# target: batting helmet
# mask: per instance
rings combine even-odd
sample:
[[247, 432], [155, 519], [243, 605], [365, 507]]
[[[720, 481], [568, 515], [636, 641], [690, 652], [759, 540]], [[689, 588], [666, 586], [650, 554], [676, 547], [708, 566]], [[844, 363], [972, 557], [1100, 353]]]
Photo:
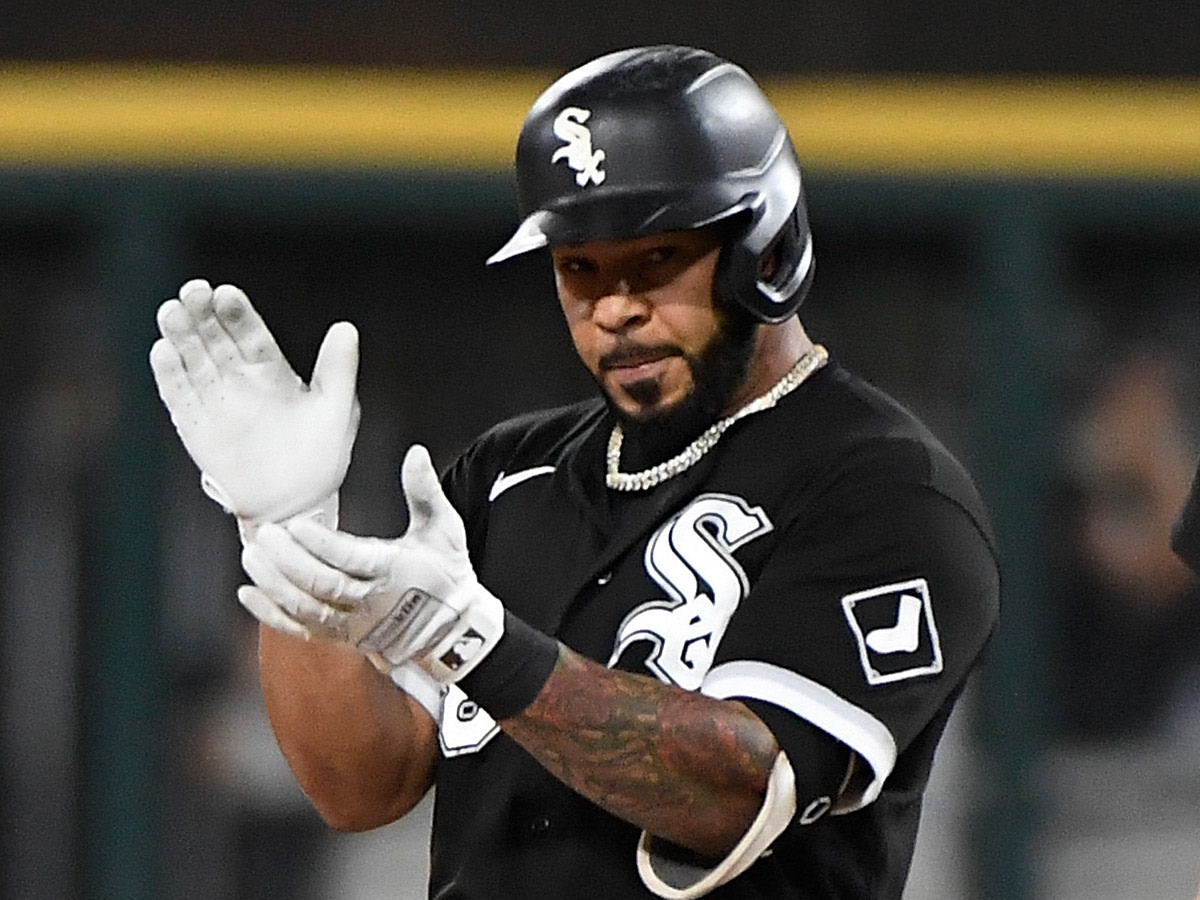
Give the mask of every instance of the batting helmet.
[[717, 270], [717, 291], [762, 321], [779, 322], [793, 315], [807, 292], [815, 268], [798, 159], [786, 128], [758, 86], [743, 69], [706, 51], [679, 46], [654, 46], [609, 53], [562, 76], [537, 99], [524, 123], [517, 146], [516, 165], [520, 225], [508, 242], [487, 260], [492, 264], [533, 249], [604, 239], [625, 239], [730, 220], [732, 237], [725, 244]]

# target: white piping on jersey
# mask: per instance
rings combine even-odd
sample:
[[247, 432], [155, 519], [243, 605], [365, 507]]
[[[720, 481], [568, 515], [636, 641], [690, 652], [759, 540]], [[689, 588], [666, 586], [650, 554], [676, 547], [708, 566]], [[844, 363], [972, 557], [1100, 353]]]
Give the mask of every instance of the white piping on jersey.
[[884, 781], [893, 769], [897, 758], [897, 748], [892, 734], [882, 722], [864, 710], [848, 702], [826, 687], [799, 674], [767, 662], [740, 660], [720, 664], [710, 671], [701, 685], [700, 692], [715, 699], [746, 698], [768, 702], [788, 710], [846, 744], [871, 766], [873, 779], [858, 796], [843, 795], [832, 810], [833, 814], [843, 814], [863, 808], [878, 797]]
[[544, 465], [522, 470], [508, 475], [504, 471], [499, 472], [490, 490], [488, 497], [490, 503], [507, 490], [529, 479], [554, 472], [556, 467], [550, 465]]

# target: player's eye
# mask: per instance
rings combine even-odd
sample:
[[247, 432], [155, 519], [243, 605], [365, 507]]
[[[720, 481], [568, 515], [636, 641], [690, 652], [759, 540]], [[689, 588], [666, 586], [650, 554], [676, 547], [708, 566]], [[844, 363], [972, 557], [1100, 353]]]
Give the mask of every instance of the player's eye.
[[585, 257], [573, 256], [559, 258], [556, 262], [559, 271], [565, 274], [577, 275], [594, 273], [597, 268], [595, 262]]
[[668, 262], [675, 258], [678, 253], [678, 248], [671, 245], [660, 245], [649, 250], [644, 257], [645, 262], [651, 265], [660, 265]]

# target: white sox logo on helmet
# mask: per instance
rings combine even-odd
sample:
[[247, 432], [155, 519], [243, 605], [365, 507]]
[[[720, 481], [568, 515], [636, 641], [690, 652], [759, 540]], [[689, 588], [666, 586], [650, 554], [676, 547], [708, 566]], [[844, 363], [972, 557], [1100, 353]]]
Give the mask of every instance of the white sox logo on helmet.
[[600, 185], [607, 175], [600, 167], [605, 158], [605, 151], [593, 148], [591, 132], [583, 123], [590, 119], [591, 111], [575, 107], [567, 107], [558, 114], [553, 125], [554, 134], [566, 143], [553, 153], [550, 160], [552, 164], [564, 159], [569, 167], [577, 173], [575, 180], [580, 187], [584, 187], [590, 182]]

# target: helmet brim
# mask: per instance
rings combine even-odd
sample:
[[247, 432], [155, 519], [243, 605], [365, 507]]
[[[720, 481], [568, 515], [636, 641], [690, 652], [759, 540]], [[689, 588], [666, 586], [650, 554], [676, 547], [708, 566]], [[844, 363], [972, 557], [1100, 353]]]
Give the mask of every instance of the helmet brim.
[[492, 265], [522, 254], [549, 246], [550, 238], [542, 226], [548, 215], [545, 211], [538, 211], [525, 218], [506, 243], [486, 260], [486, 265]]
[[576, 245], [595, 240], [621, 240], [703, 227], [745, 211], [753, 204], [753, 197], [740, 197], [722, 204], [713, 212], [705, 208], [705, 198], [671, 197], [665, 201], [661, 195], [639, 196], [614, 195], [569, 205], [561, 210], [543, 209], [535, 211], [524, 219], [507, 242], [487, 259], [488, 266], [540, 248]]

